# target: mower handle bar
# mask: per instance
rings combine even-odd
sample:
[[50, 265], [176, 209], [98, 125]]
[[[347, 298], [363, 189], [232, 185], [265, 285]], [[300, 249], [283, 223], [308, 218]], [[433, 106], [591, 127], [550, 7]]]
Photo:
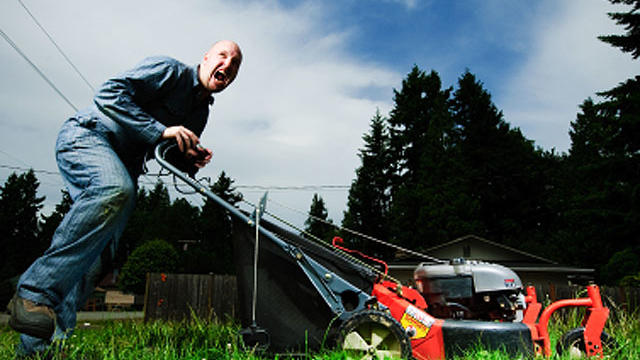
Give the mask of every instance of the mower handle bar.
[[154, 155], [159, 164], [171, 172], [200, 193], [213, 200], [232, 214], [250, 225], [253, 225], [253, 221], [247, 216], [223, 199], [208, 189], [203, 185], [167, 161], [164, 157], [165, 152], [178, 145], [170, 140], [162, 142], [155, 147]]

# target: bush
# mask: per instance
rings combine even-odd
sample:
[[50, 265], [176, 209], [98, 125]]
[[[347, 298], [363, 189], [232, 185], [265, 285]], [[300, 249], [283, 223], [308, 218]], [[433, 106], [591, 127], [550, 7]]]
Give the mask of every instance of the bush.
[[640, 270], [640, 259], [633, 249], [628, 248], [621, 251], [614, 253], [607, 263], [602, 269], [602, 277], [605, 283], [611, 285], [621, 285], [620, 282], [625, 276], [638, 274]]
[[640, 273], [639, 273], [635, 275], [628, 275], [622, 278], [622, 279], [619, 284], [620, 286], [627, 287], [640, 287]]
[[146, 282], [146, 274], [153, 272], [172, 272], [177, 269], [179, 257], [177, 252], [170, 244], [163, 240], [153, 240], [143, 244], [134, 250], [123, 267], [118, 281], [118, 285], [123, 291], [138, 294], [144, 293]]

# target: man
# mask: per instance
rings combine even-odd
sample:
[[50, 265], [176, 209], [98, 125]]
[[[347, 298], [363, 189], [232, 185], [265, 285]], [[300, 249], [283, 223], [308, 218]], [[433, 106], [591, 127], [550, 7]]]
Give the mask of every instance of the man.
[[50, 248], [28, 268], [19, 280], [16, 293], [9, 305], [11, 327], [22, 333], [18, 352], [27, 355], [47, 350], [52, 340], [67, 337], [76, 323], [76, 311], [83, 306], [94, 286], [94, 278], [100, 266], [103, 249], [113, 257], [120, 236], [133, 209], [136, 196], [137, 178], [142, 172], [145, 157], [162, 139], [174, 139], [187, 160], [198, 168], [204, 167], [211, 159], [212, 152], [199, 146], [199, 137], [205, 126], [213, 99], [212, 94], [222, 91], [234, 81], [242, 60], [242, 54], [236, 42], [226, 40], [215, 43], [205, 54], [199, 65], [191, 67], [169, 57], [155, 57], [146, 59], [134, 68], [105, 82], [96, 93], [93, 105], [64, 122], [55, 146], [57, 163], [73, 201], [73, 205], [54, 234]]

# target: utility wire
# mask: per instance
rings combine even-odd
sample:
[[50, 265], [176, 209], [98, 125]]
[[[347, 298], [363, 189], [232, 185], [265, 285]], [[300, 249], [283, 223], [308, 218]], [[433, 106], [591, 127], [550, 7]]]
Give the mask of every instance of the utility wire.
[[94, 92], [96, 91], [93, 87], [80, 71], [65, 53], [57, 44], [52, 37], [40, 23], [26, 6], [22, 0], [17, 0], [25, 10], [36, 24], [43, 32], [48, 38], [51, 42], [65, 59], [68, 63], [75, 71], [90, 89]]
[[26, 55], [9, 37], [0, 27], [0, 35], [24, 58], [24, 60], [28, 62], [31, 66], [50, 86], [54, 91], [75, 111], [79, 110], [74, 106], [71, 102], [55, 85]]
[[27, 168], [15, 166], [0, 164], [0, 168], [8, 169], [11, 170], [15, 170], [26, 171], [33, 170], [34, 173], [42, 173], [48, 175], [57, 175], [60, 173], [56, 171], [43, 170], [39, 170], [31, 168]]
[[1, 153], [12, 159], [22, 163], [27, 166], [29, 166], [30, 165], [23, 160], [2, 150], [0, 150], [0, 154]]
[[[237, 189], [247, 188], [266, 189], [289, 190], [299, 191], [329, 189], [348, 189], [348, 186], [344, 185], [312, 185], [290, 186], [269, 186], [247, 185], [234, 186]], [[0, 164], [0, 168], [11, 170], [24, 171], [32, 170], [36, 173], [41, 173], [47, 175], [59, 175], [59, 171], [36, 169], [29, 167], [13, 166], [4, 164]], [[164, 174], [145, 174], [143, 178], [138, 181], [140, 184], [153, 185], [158, 183], [152, 179], [157, 175], [164, 176]], [[177, 183], [177, 186], [181, 187], [190, 188], [188, 184]], [[3, 153], [8, 156], [12, 156], [11, 155], [1, 150], [0, 153]], [[24, 163], [28, 166], [30, 165]], [[280, 205], [285, 207], [285, 205]]]
[[251, 185], [237, 185], [234, 187], [238, 188], [258, 190], [347, 190], [351, 187], [348, 185], [310, 185], [288, 186], [273, 186]]

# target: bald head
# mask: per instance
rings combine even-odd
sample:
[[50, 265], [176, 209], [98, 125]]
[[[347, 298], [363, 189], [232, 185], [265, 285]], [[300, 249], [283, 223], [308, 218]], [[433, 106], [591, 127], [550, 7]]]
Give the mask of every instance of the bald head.
[[200, 64], [198, 76], [201, 84], [208, 90], [215, 93], [222, 91], [233, 82], [237, 75], [242, 61], [242, 53], [237, 43], [229, 40], [222, 40], [213, 44], [209, 50], [205, 54]]

